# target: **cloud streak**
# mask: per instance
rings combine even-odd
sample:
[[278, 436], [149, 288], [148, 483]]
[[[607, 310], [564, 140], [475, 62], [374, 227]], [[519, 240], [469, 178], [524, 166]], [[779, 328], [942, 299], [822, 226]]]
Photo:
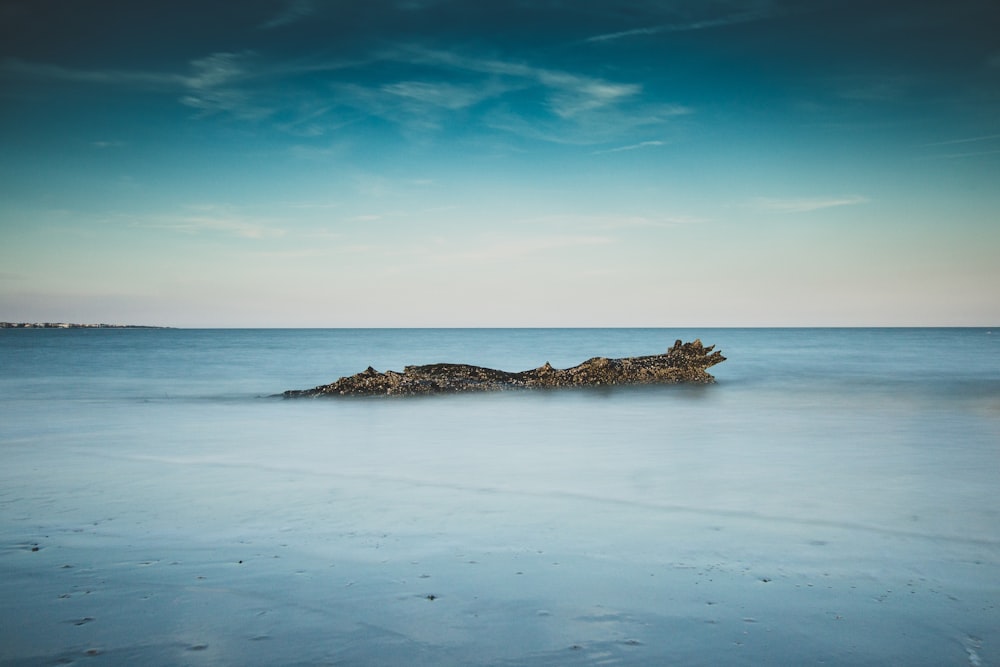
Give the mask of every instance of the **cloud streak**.
[[460, 110], [471, 106], [482, 100], [502, 92], [503, 88], [491, 90], [487, 87], [461, 86], [446, 82], [410, 81], [402, 81], [381, 86], [382, 92], [406, 102], [421, 106], [434, 107], [449, 110]]
[[[271, 122], [278, 131], [307, 138], [329, 135], [352, 123], [371, 118], [385, 119], [404, 132], [430, 136], [447, 127], [450, 120], [461, 119], [464, 128], [482, 127], [514, 134], [529, 140], [588, 145], [626, 140], [639, 129], [661, 126], [693, 111], [685, 106], [645, 100], [643, 83], [610, 79], [501, 58], [479, 57], [456, 51], [409, 45], [373, 52], [365, 58], [344, 61], [309, 59], [275, 62], [254, 51], [220, 51], [188, 61], [186, 73], [80, 69], [8, 59], [0, 62], [0, 74], [37, 80], [111, 86], [176, 93], [179, 104], [197, 111], [197, 117], [226, 116], [249, 123]], [[641, 142], [634, 147], [653, 147], [654, 142]]]
[[271, 222], [242, 216], [225, 206], [206, 205], [192, 208], [192, 213], [169, 216], [162, 216], [134, 222], [134, 226], [152, 229], [160, 229], [195, 235], [206, 233], [217, 233], [247, 239], [258, 240], [278, 238], [285, 235], [285, 230], [273, 226]]
[[[443, 79], [453, 79], [457, 75], [482, 77], [467, 84], [480, 95], [475, 98], [464, 89], [450, 90], [440, 84], [401, 89], [414, 97], [459, 109], [488, 102], [479, 121], [489, 127], [529, 139], [556, 143], [593, 144], [627, 136], [638, 128], [664, 124], [677, 116], [691, 113], [691, 109], [680, 105], [646, 102], [643, 97], [644, 89], [641, 83], [623, 82], [497, 58], [482, 58], [457, 52], [410, 46], [382, 56], [383, 60], [420, 65], [438, 70]], [[540, 93], [543, 102], [540, 106], [529, 100]], [[388, 91], [399, 93], [400, 89], [392, 86]]]
[[89, 84], [124, 86], [161, 89], [177, 89], [185, 87], [186, 76], [171, 73], [119, 70], [114, 69], [104, 70], [83, 70], [42, 63], [34, 63], [15, 58], [6, 58], [0, 62], [0, 73], [6, 76], [21, 78]]
[[982, 136], [950, 140], [923, 144], [924, 147], [947, 146], [952, 145], [974, 143], [1000, 140], [1000, 134], [993, 134]]
[[869, 201], [866, 197], [855, 195], [850, 196], [821, 198], [796, 198], [790, 199], [768, 198], [756, 198], [750, 203], [751, 207], [758, 210], [783, 213], [796, 213], [809, 212], [829, 208], [863, 204]]
[[569, 249], [593, 246], [602, 246], [614, 243], [613, 239], [603, 236], [560, 235], [531, 238], [515, 238], [507, 239], [492, 237], [485, 237], [473, 248], [456, 249], [450, 252], [433, 252], [433, 258], [436, 263], [443, 265], [452, 262], [487, 263], [515, 261], [526, 258]]
[[664, 141], [654, 140], [652, 141], [646, 141], [634, 144], [608, 149], [595, 151], [591, 154], [595, 155], [631, 151], [644, 148], [655, 147], [666, 145]]
[[449, 69], [509, 78], [520, 82], [520, 88], [533, 84], [539, 85], [548, 92], [549, 106], [553, 113], [562, 118], [571, 118], [579, 114], [611, 105], [636, 96], [642, 92], [642, 85], [632, 83], [617, 83], [594, 77], [584, 76], [562, 71], [539, 67], [517, 62], [467, 56], [453, 52], [412, 47], [402, 51], [393, 57], [407, 62], [417, 62]]
[[261, 28], [267, 30], [283, 27], [297, 22], [306, 18], [315, 13], [316, 9], [312, 0], [290, 0], [284, 10], [265, 23], [261, 25]]
[[11, 58], [0, 60], [0, 77], [27, 79], [46, 82], [109, 86], [141, 91], [152, 91], [177, 94], [182, 105], [199, 110], [201, 116], [224, 114], [246, 121], [259, 121], [282, 113], [286, 117], [282, 126], [294, 134], [307, 135], [316, 133], [313, 121], [330, 109], [315, 100], [317, 94], [305, 77], [361, 67], [370, 61], [323, 61], [269, 62], [254, 51], [246, 50], [237, 52], [217, 52], [189, 61], [185, 73], [114, 69], [98, 70], [78, 69]]
[[556, 214], [517, 220], [519, 224], [542, 225], [549, 225], [558, 228], [571, 228], [575, 230], [586, 229], [608, 231], [635, 229], [668, 228], [683, 225], [710, 223], [710, 219], [699, 216], [681, 214], [665, 215], [628, 215], [620, 214], [598, 215]]
[[597, 35], [586, 39], [585, 42], [594, 43], [610, 42], [616, 40], [653, 35], [663, 33], [684, 32], [710, 29], [751, 22], [768, 18], [773, 14], [765, 11], [748, 11], [715, 18], [681, 23], [672, 23], [643, 27], [622, 31]]

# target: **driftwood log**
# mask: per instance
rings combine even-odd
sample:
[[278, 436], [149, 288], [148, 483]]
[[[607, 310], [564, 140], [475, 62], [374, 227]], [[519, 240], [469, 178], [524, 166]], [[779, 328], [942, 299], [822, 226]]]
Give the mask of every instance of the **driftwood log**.
[[704, 347], [698, 339], [685, 344], [679, 340], [664, 354], [616, 359], [595, 357], [571, 368], [557, 370], [547, 363], [538, 368], [519, 372], [510, 372], [470, 365], [445, 363], [405, 367], [403, 372], [389, 371], [382, 373], [370, 367], [358, 374], [341, 378], [333, 383], [304, 390], [290, 390], [283, 393], [284, 398], [339, 396], [413, 395], [537, 388], [584, 387], [616, 385], [693, 383], [712, 383], [715, 379], [705, 369], [726, 360], [713, 346]]

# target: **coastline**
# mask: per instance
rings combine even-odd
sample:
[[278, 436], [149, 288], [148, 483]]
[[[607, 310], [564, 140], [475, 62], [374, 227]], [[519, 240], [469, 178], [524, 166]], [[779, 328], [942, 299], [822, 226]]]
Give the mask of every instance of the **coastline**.
[[0, 322], [0, 328], [4, 328], [33, 329], [37, 328], [52, 329], [76, 329], [89, 328], [112, 329], [167, 329], [172, 327], [145, 325], [114, 324], [100, 323], [88, 323], [84, 324], [78, 323], [54, 322]]

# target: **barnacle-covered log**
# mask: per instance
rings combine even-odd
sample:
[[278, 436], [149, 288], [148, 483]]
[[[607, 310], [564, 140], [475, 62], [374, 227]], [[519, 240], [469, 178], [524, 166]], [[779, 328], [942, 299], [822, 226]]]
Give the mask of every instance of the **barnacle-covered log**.
[[687, 344], [679, 340], [664, 354], [616, 359], [595, 357], [571, 368], [557, 370], [547, 363], [538, 368], [519, 372], [510, 372], [470, 365], [445, 363], [405, 367], [402, 372], [391, 371], [379, 372], [370, 367], [361, 373], [341, 378], [333, 383], [304, 390], [288, 390], [282, 395], [287, 398], [335, 396], [411, 395], [538, 388], [583, 387], [620, 385], [691, 383], [712, 383], [715, 379], [705, 369], [726, 360], [713, 346], [704, 347], [698, 339]]

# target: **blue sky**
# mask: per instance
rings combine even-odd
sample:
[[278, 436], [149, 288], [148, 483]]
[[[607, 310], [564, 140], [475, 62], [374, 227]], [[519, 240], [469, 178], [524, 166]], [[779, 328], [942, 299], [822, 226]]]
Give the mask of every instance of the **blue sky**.
[[994, 2], [783, 2], [779, 0], [472, 1], [418, 0], [253, 0], [241, 3], [8, 0], [0, 4], [0, 320], [114, 322], [193, 326], [633, 326], [997, 325], [1000, 316], [1000, 12]]

